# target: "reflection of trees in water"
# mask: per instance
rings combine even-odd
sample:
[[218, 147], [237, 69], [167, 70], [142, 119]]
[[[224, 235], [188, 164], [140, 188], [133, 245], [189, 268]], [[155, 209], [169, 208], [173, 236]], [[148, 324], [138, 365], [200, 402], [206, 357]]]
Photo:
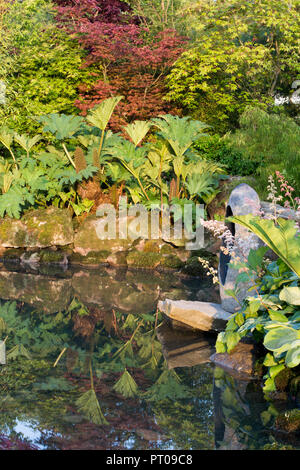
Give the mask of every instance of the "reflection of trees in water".
[[214, 375], [214, 389], [213, 393], [214, 397], [215, 419], [215, 441], [217, 449], [228, 450], [257, 449], [281, 449], [285, 448], [286, 444], [282, 439], [279, 443], [274, 427], [275, 420], [279, 413], [282, 406], [286, 407], [288, 405], [274, 402], [265, 399], [263, 393], [261, 384], [255, 381], [248, 382], [243, 380], [237, 380], [220, 368], [216, 367]]
[[127, 314], [114, 311], [104, 311], [97, 307], [88, 307], [74, 297], [65, 311], [46, 315], [21, 302], [2, 302], [0, 309], [1, 326], [0, 339], [7, 337], [8, 364], [0, 369], [0, 393], [1, 397], [0, 434], [12, 433], [18, 419], [31, 422], [40, 432], [39, 444], [51, 448], [98, 448], [102, 449], [130, 447], [140, 449], [172, 447], [179, 448], [211, 448], [213, 440], [212, 404], [211, 399], [212, 369], [208, 365], [198, 368], [171, 370], [167, 368], [155, 330], [161, 319], [158, 314]]

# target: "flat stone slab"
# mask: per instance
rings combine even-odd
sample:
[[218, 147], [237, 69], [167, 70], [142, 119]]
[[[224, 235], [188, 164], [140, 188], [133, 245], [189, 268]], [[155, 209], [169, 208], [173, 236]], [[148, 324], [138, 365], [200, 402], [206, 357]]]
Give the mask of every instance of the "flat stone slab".
[[[277, 204], [276, 205], [277, 218], [291, 219], [299, 222], [300, 220], [300, 214], [299, 212], [292, 209], [286, 208], [283, 207]], [[274, 207], [270, 202], [262, 201], [261, 204], [261, 209], [264, 214], [264, 218], [272, 218], [270, 217], [274, 215]]]
[[184, 325], [190, 328], [203, 331], [213, 331], [218, 332], [224, 330], [227, 322], [231, 314], [225, 311], [219, 304], [206, 302], [190, 301], [175, 301], [168, 299], [164, 301], [159, 301], [158, 306], [159, 310], [164, 313], [167, 317], [173, 321], [179, 322]]

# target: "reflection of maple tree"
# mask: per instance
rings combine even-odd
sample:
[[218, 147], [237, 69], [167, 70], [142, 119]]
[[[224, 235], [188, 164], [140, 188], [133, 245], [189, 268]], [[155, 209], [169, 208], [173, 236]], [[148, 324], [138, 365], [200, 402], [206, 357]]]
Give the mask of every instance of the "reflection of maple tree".
[[175, 30], [166, 30], [153, 37], [132, 12], [128, 4], [118, 0], [86, 0], [82, 1], [74, 0], [57, 0], [59, 13], [58, 18], [59, 23], [71, 33], [75, 33], [87, 53], [85, 66], [91, 67], [91, 73], [94, 77], [93, 84], [82, 84], [80, 88], [80, 99], [75, 103], [83, 114], [102, 100], [113, 95], [122, 95], [126, 98], [118, 105], [116, 116], [112, 119], [111, 126], [115, 129], [119, 129], [120, 125], [136, 119], [147, 119], [170, 111], [170, 105], [163, 101], [164, 89], [164, 79], [170, 68], [183, 51], [185, 39], [177, 34]]

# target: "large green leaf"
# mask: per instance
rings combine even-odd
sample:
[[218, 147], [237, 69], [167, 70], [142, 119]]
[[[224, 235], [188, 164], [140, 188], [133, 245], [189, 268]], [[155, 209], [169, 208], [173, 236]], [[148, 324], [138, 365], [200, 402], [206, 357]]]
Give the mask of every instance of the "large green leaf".
[[87, 121], [94, 126], [104, 131], [106, 128], [109, 121], [110, 120], [115, 108], [119, 102], [123, 99], [123, 96], [112, 97], [107, 99], [103, 101], [97, 106], [93, 109], [87, 117]]
[[293, 346], [287, 353], [285, 360], [286, 365], [291, 368], [294, 367], [298, 366], [300, 363], [300, 340], [293, 343]]
[[239, 224], [247, 228], [254, 233], [268, 246], [289, 266], [291, 270], [295, 272], [300, 278], [300, 239], [297, 233], [295, 221], [278, 218], [276, 226], [274, 221], [266, 219], [261, 219], [260, 217], [249, 214], [249, 215], [230, 217], [227, 220], [231, 222]]
[[145, 137], [146, 135], [149, 131], [151, 127], [151, 123], [150, 123], [146, 121], [139, 121], [137, 120], [132, 123], [127, 125], [124, 129], [136, 147], [140, 144]]
[[16, 141], [28, 154], [34, 146], [42, 139], [42, 136], [41, 135], [37, 135], [32, 138], [26, 135], [20, 135], [16, 133], [14, 135], [15, 142]]
[[11, 147], [13, 140], [13, 135], [12, 131], [6, 128], [2, 128], [0, 132], [0, 141], [9, 151], [11, 148]]
[[63, 114], [50, 114], [45, 116], [37, 117], [36, 120], [44, 125], [44, 131], [52, 133], [59, 140], [64, 140], [73, 137], [80, 129], [84, 122], [82, 117], [72, 115], [68, 116]]
[[264, 341], [264, 345], [268, 350], [273, 351], [280, 352], [280, 353], [290, 350], [291, 344], [300, 339], [300, 331], [292, 328], [283, 326], [279, 326], [278, 328], [274, 328], [269, 331], [266, 335]]
[[192, 146], [193, 142], [206, 135], [203, 131], [206, 128], [211, 127], [201, 121], [193, 120], [189, 117], [185, 117], [181, 118], [177, 116], [169, 115], [163, 115], [158, 118], [152, 119], [153, 124], [160, 129], [162, 137], [169, 142], [169, 143], [177, 157], [183, 156], [188, 149]]
[[300, 305], [300, 288], [296, 286], [292, 287], [292, 286], [288, 287], [284, 287], [281, 292], [279, 296], [280, 300], [284, 301], [292, 305]]

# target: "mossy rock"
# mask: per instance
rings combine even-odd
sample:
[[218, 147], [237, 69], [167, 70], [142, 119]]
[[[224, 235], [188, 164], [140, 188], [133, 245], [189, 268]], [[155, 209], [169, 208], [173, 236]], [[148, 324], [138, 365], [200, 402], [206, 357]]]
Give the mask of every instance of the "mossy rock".
[[169, 244], [165, 243], [164, 243], [161, 248], [160, 251], [161, 254], [165, 255], [169, 255], [174, 254], [177, 250], [178, 249]]
[[183, 272], [188, 275], [192, 276], [203, 277], [207, 275], [206, 271], [201, 264], [198, 259], [198, 256], [194, 256], [190, 258], [189, 258], [186, 263], [183, 269]]
[[111, 254], [110, 251], [106, 250], [103, 250], [99, 251], [91, 251], [84, 255], [74, 252], [70, 255], [69, 260], [70, 264], [89, 265], [97, 265], [105, 263], [109, 262], [108, 261], [108, 259]]
[[127, 252], [121, 251], [122, 252], [118, 252], [110, 254], [107, 258], [107, 262], [112, 266], [121, 267], [126, 267], [127, 265]]
[[143, 245], [142, 249], [140, 250], [146, 253], [160, 253], [161, 251], [160, 246], [160, 242], [156, 240], [146, 240]]
[[96, 215], [90, 215], [83, 221], [74, 237], [74, 252], [84, 256], [92, 252], [94, 253], [99, 252], [107, 252], [112, 253], [122, 251], [126, 251], [132, 245], [132, 241], [128, 239], [100, 239], [97, 233], [98, 225], [101, 221]]
[[9, 248], [4, 251], [0, 258], [4, 260], [21, 262], [20, 261], [21, 259], [21, 257], [24, 253], [25, 250], [21, 248]]
[[300, 409], [296, 409], [289, 410], [279, 414], [276, 419], [275, 424], [275, 426], [277, 430], [289, 433], [300, 433]]
[[0, 246], [11, 248], [24, 248], [28, 247], [37, 248], [44, 248], [52, 246], [65, 246], [73, 243], [74, 234], [71, 215], [68, 210], [49, 207], [50, 208], [29, 211], [19, 220], [8, 218], [2, 219], [0, 223]]
[[293, 371], [289, 368], [284, 368], [275, 378], [275, 385], [277, 390], [281, 392], [282, 391], [288, 391], [289, 385], [290, 382], [295, 375]]
[[157, 253], [148, 252], [130, 251], [127, 257], [127, 262], [128, 266], [139, 268], [152, 269], [154, 269], [159, 266], [160, 262], [161, 262], [162, 258], [161, 254]]
[[160, 266], [171, 269], [181, 269], [185, 264], [182, 260], [175, 255], [173, 254], [162, 256]]
[[50, 264], [68, 264], [68, 256], [66, 252], [58, 250], [48, 250], [44, 249], [40, 251], [40, 261], [41, 263]]

